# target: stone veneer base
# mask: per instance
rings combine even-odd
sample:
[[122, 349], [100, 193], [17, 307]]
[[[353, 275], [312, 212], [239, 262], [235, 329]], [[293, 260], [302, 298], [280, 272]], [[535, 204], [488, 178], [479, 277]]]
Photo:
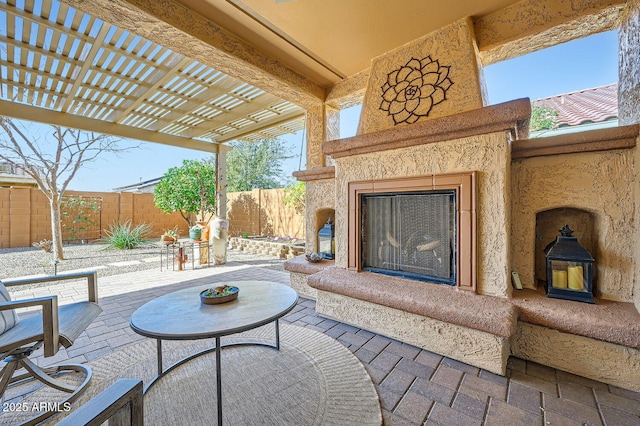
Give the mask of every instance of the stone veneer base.
[[396, 339], [501, 375], [506, 375], [506, 364], [510, 352], [508, 339], [485, 332], [440, 321], [373, 303], [329, 292], [318, 290], [316, 300], [316, 311], [319, 315], [348, 323], [391, 338]]
[[294, 246], [294, 245], [256, 239], [251, 239], [236, 237], [231, 237], [229, 240], [229, 249], [242, 251], [248, 253], [269, 255], [284, 259], [291, 259], [303, 253], [304, 253], [304, 246]]
[[640, 350], [585, 337], [566, 333], [540, 326], [522, 322], [518, 322], [516, 334], [512, 339], [511, 347], [513, 356], [545, 365], [595, 380], [638, 392], [640, 388]]

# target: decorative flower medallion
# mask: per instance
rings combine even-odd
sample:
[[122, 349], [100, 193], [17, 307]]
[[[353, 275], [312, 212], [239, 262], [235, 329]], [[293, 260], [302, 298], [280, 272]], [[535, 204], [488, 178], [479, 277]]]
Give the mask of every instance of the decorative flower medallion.
[[402, 67], [389, 73], [385, 84], [381, 87], [383, 94], [379, 109], [386, 111], [392, 116], [395, 124], [406, 123], [415, 123], [419, 118], [428, 116], [433, 106], [438, 104], [446, 99], [446, 92], [453, 83], [448, 77], [450, 66], [440, 66], [438, 60], [433, 61], [429, 55], [421, 60], [413, 58]]

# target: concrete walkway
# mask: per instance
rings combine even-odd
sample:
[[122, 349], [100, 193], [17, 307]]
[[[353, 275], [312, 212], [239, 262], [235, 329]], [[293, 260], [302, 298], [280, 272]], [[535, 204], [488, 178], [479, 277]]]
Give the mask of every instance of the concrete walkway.
[[[369, 372], [379, 394], [386, 425], [469, 425], [640, 425], [640, 394], [628, 391], [516, 358], [510, 358], [508, 377], [502, 377], [439, 355], [345, 324], [318, 316], [315, 311], [315, 301], [301, 298], [297, 306], [283, 320], [319, 331], [339, 341], [357, 356]], [[182, 271], [147, 270], [99, 278], [100, 304], [104, 311], [68, 350], [60, 350], [55, 357], [36, 359], [40, 365], [47, 365], [70, 359], [76, 362], [86, 362], [144, 339], [129, 328], [129, 320], [133, 311], [146, 302], [163, 294], [196, 285], [206, 285], [218, 281], [263, 280], [289, 284], [289, 273], [230, 261], [229, 264]], [[49, 286], [13, 294], [18, 298], [58, 293], [62, 304], [86, 297], [86, 286], [83, 281]]]

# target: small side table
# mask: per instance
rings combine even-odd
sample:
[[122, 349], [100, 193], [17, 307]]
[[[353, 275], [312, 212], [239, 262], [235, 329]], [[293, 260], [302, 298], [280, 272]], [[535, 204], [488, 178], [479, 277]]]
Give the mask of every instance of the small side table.
[[199, 261], [199, 265], [205, 265], [209, 266], [211, 263], [211, 253], [212, 251], [208, 240], [193, 240], [186, 244], [190, 245], [192, 265], [192, 269], [195, 269], [195, 251], [197, 246]]
[[180, 244], [179, 242], [173, 242], [175, 243], [167, 244], [161, 243], [160, 256], [160, 270], [162, 271], [164, 265], [164, 269], [169, 269], [169, 262], [171, 262], [172, 270], [175, 270], [175, 260], [176, 250], [179, 248]]
[[212, 262], [211, 257], [212, 250], [209, 241], [205, 240], [190, 240], [188, 241], [178, 242], [161, 246], [161, 255], [160, 270], [169, 269], [169, 264], [171, 261], [171, 269], [175, 271], [177, 261], [179, 271], [184, 269], [184, 265], [191, 259], [192, 269], [196, 267], [196, 258], [195, 254], [197, 248], [198, 257], [198, 261], [200, 265], [210, 266]]

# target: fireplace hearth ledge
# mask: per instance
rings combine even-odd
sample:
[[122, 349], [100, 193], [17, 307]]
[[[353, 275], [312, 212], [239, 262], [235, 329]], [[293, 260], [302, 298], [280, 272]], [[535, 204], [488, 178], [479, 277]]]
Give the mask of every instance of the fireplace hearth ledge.
[[337, 267], [329, 267], [308, 277], [308, 285], [313, 288], [366, 301], [445, 322], [481, 331], [504, 338], [514, 336], [517, 317], [517, 309], [508, 299], [481, 295], [470, 292], [457, 290], [447, 285], [417, 281], [369, 272], [356, 272]]
[[442, 285], [420, 282], [373, 273], [351, 271], [336, 267], [328, 267], [307, 277], [307, 284], [316, 291], [316, 310], [318, 314], [370, 330], [502, 375], [506, 374], [506, 364], [510, 351], [509, 338], [515, 334], [518, 312], [508, 299], [485, 296], [458, 290]]
[[319, 272], [329, 267], [333, 267], [336, 261], [332, 260], [323, 260], [316, 263], [312, 263], [307, 260], [305, 255], [301, 255], [288, 260], [284, 264], [284, 269], [290, 273], [290, 280], [291, 286], [300, 296], [316, 300], [317, 298], [317, 291], [308, 285], [307, 280], [308, 276]]

